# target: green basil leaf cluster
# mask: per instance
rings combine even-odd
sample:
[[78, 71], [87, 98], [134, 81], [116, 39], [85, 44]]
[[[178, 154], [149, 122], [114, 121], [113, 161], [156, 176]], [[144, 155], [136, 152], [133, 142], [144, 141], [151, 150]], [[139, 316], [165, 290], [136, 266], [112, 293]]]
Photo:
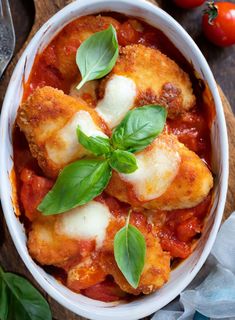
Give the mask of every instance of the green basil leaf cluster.
[[77, 51], [76, 58], [76, 62], [80, 71], [82, 78], [81, 82], [78, 84], [77, 89], [79, 89], [88, 81], [101, 78], [108, 74], [111, 71], [115, 64], [119, 53], [117, 37], [115, 29], [111, 24], [108, 29], [93, 34], [81, 44]]
[[52, 318], [51, 312], [49, 306], [47, 302], [43, 297], [29, 282], [29, 281], [19, 276], [12, 273], [5, 273], [0, 266], [0, 320], [23, 320], [51, 320]]
[[119, 268], [125, 277], [128, 282], [133, 288], [137, 288], [139, 283], [140, 277], [144, 267], [146, 252], [146, 244], [145, 239], [141, 232], [135, 227], [129, 224], [129, 217], [128, 217], [126, 225], [116, 233], [114, 240], [114, 253], [115, 259]]
[[131, 153], [127, 151], [121, 150], [116, 150], [112, 147], [111, 140], [107, 138], [96, 136], [97, 137], [88, 136], [80, 130], [80, 126], [77, 129], [77, 135], [79, 143], [85, 148], [94, 154], [94, 155], [99, 156], [104, 155], [108, 160], [110, 166], [115, 170], [122, 173], [131, 173], [138, 169], [137, 164], [135, 156]]
[[110, 139], [108, 138], [87, 136], [78, 126], [77, 131], [77, 136], [80, 144], [92, 153], [100, 158], [94, 159], [85, 159], [79, 160], [65, 167], [59, 175], [55, 184], [52, 189], [45, 197], [37, 209], [45, 215], [59, 214], [67, 211], [77, 206], [83, 205], [93, 199], [105, 189], [111, 177], [112, 169], [122, 173], [129, 174], [138, 169], [137, 163], [134, 152], [142, 150], [150, 144], [163, 130], [166, 119], [166, 111], [164, 107], [156, 105], [149, 105], [129, 111], [126, 116], [114, 131]]

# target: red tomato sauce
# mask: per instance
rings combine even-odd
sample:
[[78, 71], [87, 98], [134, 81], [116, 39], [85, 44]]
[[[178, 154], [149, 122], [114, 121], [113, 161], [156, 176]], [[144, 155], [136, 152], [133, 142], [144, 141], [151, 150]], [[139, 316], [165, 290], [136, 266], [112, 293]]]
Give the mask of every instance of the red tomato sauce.
[[166, 213], [166, 218], [164, 223], [160, 229], [157, 233], [163, 250], [169, 251], [173, 258], [187, 258], [190, 254], [192, 250], [192, 245], [195, 239], [201, 234], [206, 216], [210, 207], [211, 203], [211, 195], [208, 195], [206, 199], [196, 207], [188, 209], [173, 210]]
[[[197, 98], [197, 103], [194, 109], [177, 119], [167, 121], [168, 130], [178, 136], [179, 140], [196, 153], [210, 166], [211, 160], [210, 126], [213, 108], [208, 111], [208, 105], [203, 102], [202, 96], [206, 86], [196, 78], [192, 66], [162, 32], [138, 20], [114, 13], [105, 13], [104, 15], [112, 16], [122, 24], [117, 31], [119, 45], [124, 46], [130, 44], [140, 43], [158, 49], [176, 62], [182, 69], [188, 73], [193, 84], [194, 92]], [[24, 222], [27, 230], [30, 226], [30, 221], [34, 220], [39, 213], [36, 208], [44, 196], [50, 189], [54, 182], [44, 176], [36, 161], [30, 153], [27, 141], [16, 125], [13, 134], [14, 162], [14, 168], [16, 175], [16, 185], [18, 193], [18, 200], [21, 213], [20, 219]], [[211, 203], [211, 194], [204, 201], [194, 208], [160, 213], [164, 216], [164, 222], [157, 231], [162, 248], [170, 253], [173, 258], [186, 258], [192, 252], [192, 245], [199, 236], [203, 228], [204, 220], [209, 210]], [[37, 55], [29, 78], [24, 87], [23, 101], [38, 87], [49, 86], [63, 90], [65, 93], [69, 93], [70, 88], [75, 79], [66, 80], [57, 67], [59, 62], [55, 51], [56, 45], [61, 35], [66, 34], [66, 28], [73, 28], [69, 24], [57, 35], [43, 52]], [[112, 301], [124, 298], [126, 295], [114, 282], [110, 277], [100, 283], [83, 290], [83, 294], [92, 298], [104, 301]], [[117, 200], [104, 196], [96, 198], [101, 202], [105, 200], [114, 216], [123, 208], [127, 208], [127, 204], [122, 204]], [[53, 266], [44, 268], [65, 284], [66, 272]], [[75, 54], [80, 43], [72, 43], [64, 48], [68, 54]]]

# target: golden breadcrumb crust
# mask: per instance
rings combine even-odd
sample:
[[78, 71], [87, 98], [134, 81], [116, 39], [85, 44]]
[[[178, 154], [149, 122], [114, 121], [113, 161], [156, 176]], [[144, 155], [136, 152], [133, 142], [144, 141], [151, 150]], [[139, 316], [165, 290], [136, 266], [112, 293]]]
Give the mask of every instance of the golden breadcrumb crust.
[[27, 138], [32, 156], [36, 158], [41, 168], [48, 177], [55, 178], [63, 167], [69, 163], [80, 157], [78, 155], [66, 162], [54, 162], [48, 155], [47, 147], [51, 146], [57, 150], [61, 150], [63, 154], [63, 147], [65, 147], [65, 142], [57, 136], [58, 131], [63, 128], [76, 112], [83, 110], [88, 112], [97, 126], [101, 128], [101, 130], [106, 127], [95, 111], [88, 107], [86, 103], [81, 99], [77, 98], [77, 99], [64, 94], [63, 91], [49, 87], [37, 88], [32, 95], [19, 107], [17, 118], [17, 124], [24, 133]]
[[[115, 197], [121, 201], [126, 202], [135, 207], [142, 207], [150, 209], [171, 210], [189, 208], [196, 206], [208, 195], [213, 185], [213, 178], [211, 172], [203, 161], [192, 151], [191, 151], [176, 139], [173, 135], [174, 139], [175, 147], [180, 156], [181, 160], [177, 175], [165, 192], [159, 197], [147, 202], [140, 202], [134, 194], [132, 185], [124, 180], [117, 172], [113, 171], [113, 174], [109, 184], [106, 189], [107, 193]], [[163, 139], [167, 142], [165, 135], [161, 135], [156, 139]], [[172, 139], [168, 139], [171, 143], [172, 143]], [[142, 153], [147, 152], [144, 149]]]
[[104, 88], [107, 81], [111, 76], [115, 74], [131, 78], [135, 83], [137, 87], [137, 96], [135, 102], [135, 106], [137, 107], [149, 104], [160, 104], [164, 106], [168, 109], [168, 116], [172, 118], [188, 110], [194, 106], [196, 101], [195, 97], [193, 93], [192, 84], [188, 75], [172, 60], [158, 50], [140, 44], [136, 45], [131, 45], [121, 48], [119, 58], [110, 75], [104, 79], [100, 89], [100, 95], [102, 96], [104, 92]]

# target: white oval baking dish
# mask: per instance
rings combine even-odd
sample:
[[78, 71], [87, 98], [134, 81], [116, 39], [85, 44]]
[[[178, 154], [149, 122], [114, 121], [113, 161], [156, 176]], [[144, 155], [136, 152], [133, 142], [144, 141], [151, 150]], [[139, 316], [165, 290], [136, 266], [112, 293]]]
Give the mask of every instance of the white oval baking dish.
[[[226, 196], [228, 179], [228, 146], [226, 128], [222, 105], [216, 84], [210, 69], [204, 57], [194, 42], [184, 29], [168, 14], [156, 6], [144, 0], [78, 0], [67, 6], [45, 23], [30, 42], [18, 62], [13, 74], [6, 93], [1, 116], [1, 128], [0, 143], [1, 147], [0, 158], [0, 181], [2, 205], [8, 227], [16, 247], [26, 266], [43, 289], [63, 306], [82, 316], [96, 320], [130, 320], [139, 319], [152, 313], [164, 306], [178, 295], [193, 279], [204, 263], [212, 247], [222, 219]], [[213, 170], [216, 174], [213, 205], [202, 236], [199, 241], [196, 249], [192, 255], [171, 272], [171, 277], [168, 283], [157, 292], [148, 296], [143, 296], [129, 303], [105, 303], [93, 300], [79, 294], [74, 293], [59, 283], [36, 264], [31, 258], [27, 250], [24, 228], [15, 215], [12, 203], [12, 188], [9, 176], [13, 166], [12, 157], [12, 129], [18, 107], [22, 97], [24, 76], [27, 81], [36, 54], [41, 51], [64, 26], [75, 18], [104, 11], [114, 11], [137, 17], [162, 30], [166, 35], [192, 64], [199, 75], [208, 85], [214, 101], [216, 110], [216, 117], [212, 125], [211, 134], [213, 154]]]

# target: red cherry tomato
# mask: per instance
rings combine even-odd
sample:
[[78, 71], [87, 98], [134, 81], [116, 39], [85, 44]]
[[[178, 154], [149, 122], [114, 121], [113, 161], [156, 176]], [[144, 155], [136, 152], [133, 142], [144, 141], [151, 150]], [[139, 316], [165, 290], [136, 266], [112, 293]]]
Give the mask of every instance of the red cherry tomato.
[[182, 8], [189, 9], [197, 7], [201, 5], [206, 1], [204, 0], [173, 0], [176, 5]]
[[208, 2], [208, 9], [205, 13], [203, 17], [202, 23], [203, 31], [206, 37], [213, 43], [217, 45], [222, 47], [229, 46], [235, 44], [235, 4], [228, 2], [220, 2], [215, 4], [212, 2]]

